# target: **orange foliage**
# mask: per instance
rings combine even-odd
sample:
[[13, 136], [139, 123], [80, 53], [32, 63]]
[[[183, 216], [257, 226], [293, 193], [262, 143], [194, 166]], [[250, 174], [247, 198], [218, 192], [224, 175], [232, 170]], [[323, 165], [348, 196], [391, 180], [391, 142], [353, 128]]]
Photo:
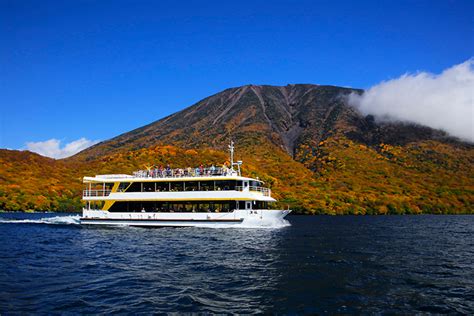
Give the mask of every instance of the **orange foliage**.
[[[289, 156], [282, 148], [255, 136], [237, 144], [236, 160], [244, 160], [243, 175], [261, 178], [279, 201], [275, 207], [289, 207], [297, 212], [315, 214], [409, 214], [432, 213], [472, 213], [474, 209], [474, 195], [473, 150], [456, 148], [450, 145], [432, 141], [413, 143], [406, 146], [394, 146], [386, 144], [370, 147], [352, 141], [340, 135], [328, 138], [316, 144], [304, 141], [296, 148], [294, 157]], [[227, 152], [209, 148], [182, 148], [168, 145], [151, 147], [105, 156], [91, 161], [63, 160], [58, 161], [27, 152], [0, 150], [0, 161], [4, 167], [0, 171], [0, 210], [81, 210], [82, 176], [109, 173], [130, 173], [147, 165], [170, 165], [174, 167], [221, 164], [228, 160]]]

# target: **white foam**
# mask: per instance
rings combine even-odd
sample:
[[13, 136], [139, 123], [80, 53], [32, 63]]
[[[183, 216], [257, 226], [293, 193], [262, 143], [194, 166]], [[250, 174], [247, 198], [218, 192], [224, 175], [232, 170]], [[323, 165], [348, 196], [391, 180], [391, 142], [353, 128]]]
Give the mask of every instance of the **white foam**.
[[292, 225], [287, 220], [283, 219], [275, 219], [262, 221], [258, 220], [254, 220], [246, 219], [242, 224], [237, 227], [246, 228], [267, 228], [271, 229], [282, 228], [287, 227]]
[[291, 225], [287, 220], [283, 219], [265, 220], [266, 221], [246, 219], [240, 224], [233, 224], [205, 225], [207, 224], [199, 225], [194, 225], [197, 227], [216, 228], [218, 229], [223, 228], [246, 229], [278, 229], [291, 226]]
[[4, 219], [0, 220], [0, 223], [4, 223], [19, 224], [23, 223], [30, 224], [38, 224], [61, 225], [73, 225], [80, 224], [80, 216], [78, 215], [71, 215], [69, 216], [61, 216], [49, 217], [37, 219]]

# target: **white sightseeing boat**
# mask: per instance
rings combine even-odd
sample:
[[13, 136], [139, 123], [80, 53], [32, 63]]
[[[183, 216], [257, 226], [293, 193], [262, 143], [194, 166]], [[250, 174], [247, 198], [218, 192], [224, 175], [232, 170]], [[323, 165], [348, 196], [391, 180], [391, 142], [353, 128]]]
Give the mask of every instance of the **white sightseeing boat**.
[[284, 217], [292, 211], [271, 209], [271, 204], [276, 201], [271, 195], [271, 190], [262, 186], [263, 182], [258, 179], [241, 176], [240, 167], [241, 161], [234, 163], [233, 158], [234, 147], [232, 142], [229, 147], [231, 159], [230, 168], [222, 167], [174, 169], [168, 168], [153, 168], [136, 172], [132, 175], [115, 174], [101, 175], [83, 178], [86, 188], [83, 192], [83, 199], [86, 203], [81, 220], [81, 224], [102, 225], [155, 226], [202, 226], [206, 227], [223, 226], [246, 226], [251, 227], [288, 225]]

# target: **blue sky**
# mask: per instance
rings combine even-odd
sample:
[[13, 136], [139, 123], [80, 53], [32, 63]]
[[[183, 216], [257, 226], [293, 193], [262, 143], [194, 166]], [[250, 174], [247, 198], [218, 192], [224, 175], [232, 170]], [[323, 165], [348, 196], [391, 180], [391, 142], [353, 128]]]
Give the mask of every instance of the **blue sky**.
[[1, 109], [0, 148], [23, 149], [27, 143], [56, 139], [65, 144], [83, 138], [90, 140], [104, 140], [151, 122], [191, 105], [203, 98], [227, 88], [247, 84], [285, 85], [289, 83], [314, 83], [367, 88], [384, 80], [398, 77], [407, 72], [426, 71], [436, 73], [467, 60], [474, 55], [474, 1], [236, 1], [232, 3], [204, 1], [12, 1], [0, 0], [0, 103]]

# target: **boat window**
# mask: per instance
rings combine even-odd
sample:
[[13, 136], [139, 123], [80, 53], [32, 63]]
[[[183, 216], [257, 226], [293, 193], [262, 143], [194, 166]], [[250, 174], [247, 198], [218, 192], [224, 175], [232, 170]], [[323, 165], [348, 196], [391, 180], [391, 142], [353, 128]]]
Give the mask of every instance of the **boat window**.
[[250, 186], [259, 187], [261, 186], [261, 183], [257, 181], [250, 181]]
[[198, 207], [199, 212], [208, 212], [209, 210], [209, 204], [207, 203], [200, 203], [199, 202]]
[[183, 182], [179, 181], [175, 182], [171, 182], [171, 191], [183, 191], [184, 189]]
[[184, 212], [185, 210], [185, 204], [183, 203], [175, 203], [170, 205], [174, 206], [173, 207], [174, 212]]
[[193, 212], [195, 209], [194, 205], [195, 206], [192, 202], [186, 202], [184, 206], [186, 212]]
[[156, 192], [158, 192], [169, 191], [170, 183], [168, 182], [157, 182], [156, 185]]
[[256, 209], [269, 209], [269, 203], [265, 201], [256, 201], [255, 206]]
[[102, 209], [103, 207], [105, 202], [103, 201], [89, 201], [88, 204], [88, 209], [93, 209], [97, 210], [98, 209]]
[[215, 189], [218, 190], [235, 190], [236, 185], [236, 181], [226, 180], [218, 180], [220, 181], [215, 181]]
[[230, 208], [230, 203], [228, 202], [216, 202], [214, 205], [214, 211], [217, 212], [229, 212]]
[[198, 191], [198, 183], [199, 182], [195, 181], [184, 182], [185, 187], [185, 191]]
[[142, 183], [138, 182], [135, 182], [131, 184], [128, 188], [127, 190], [126, 188], [126, 192], [141, 192], [141, 189]]
[[153, 182], [145, 182], [143, 186], [143, 192], [151, 192], [155, 191], [155, 183]]
[[161, 202], [163, 203], [158, 203], [158, 208], [161, 212], [165, 212], [169, 210], [170, 208], [170, 203], [166, 202]]
[[201, 181], [200, 184], [200, 190], [203, 191], [213, 191], [214, 189], [214, 182], [212, 181]]

